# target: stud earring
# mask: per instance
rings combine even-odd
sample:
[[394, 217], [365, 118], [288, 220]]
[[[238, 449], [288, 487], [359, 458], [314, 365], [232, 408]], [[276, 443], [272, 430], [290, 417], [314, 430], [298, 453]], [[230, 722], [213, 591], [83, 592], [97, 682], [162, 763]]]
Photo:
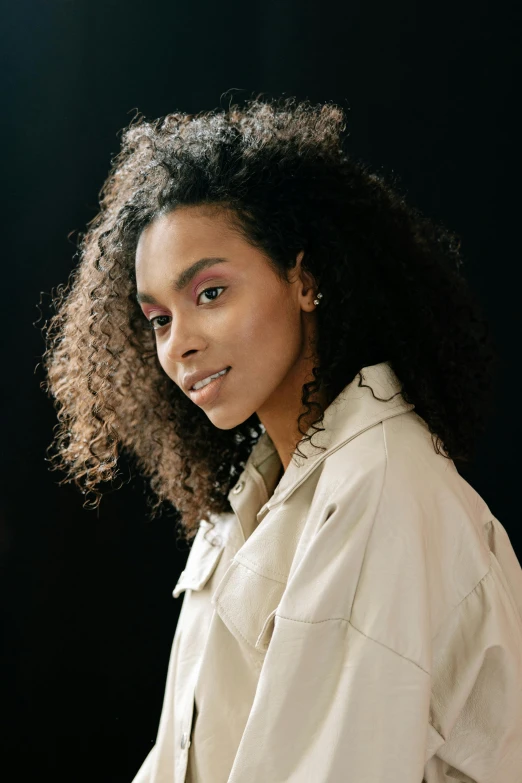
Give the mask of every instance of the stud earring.
[[313, 300], [314, 305], [319, 305], [320, 301], [319, 301], [323, 296], [323, 294], [322, 293], [318, 293], [317, 296], [317, 298]]

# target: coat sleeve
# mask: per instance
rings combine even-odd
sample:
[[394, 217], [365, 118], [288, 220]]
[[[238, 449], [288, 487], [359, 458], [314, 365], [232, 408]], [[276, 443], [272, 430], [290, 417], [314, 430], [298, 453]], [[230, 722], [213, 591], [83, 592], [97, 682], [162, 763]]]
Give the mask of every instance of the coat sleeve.
[[494, 518], [490, 523], [489, 538], [491, 566], [487, 573], [447, 618], [434, 640], [432, 710], [432, 720], [445, 741], [426, 766], [426, 781], [462, 781], [474, 783], [520, 783], [522, 779], [522, 570], [507, 534], [500, 522]]

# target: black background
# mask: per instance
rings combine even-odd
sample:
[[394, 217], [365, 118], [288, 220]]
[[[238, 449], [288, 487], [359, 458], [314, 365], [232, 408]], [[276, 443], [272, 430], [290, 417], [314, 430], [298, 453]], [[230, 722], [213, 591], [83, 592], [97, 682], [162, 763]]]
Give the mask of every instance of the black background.
[[260, 93], [336, 102], [348, 111], [352, 154], [376, 167], [399, 175], [410, 201], [461, 235], [466, 274], [481, 299], [503, 353], [495, 413], [473, 465], [461, 471], [504, 525], [520, 560], [520, 417], [516, 376], [519, 369], [520, 257], [520, 22], [518, 5], [499, 2], [449, 3], [286, 2], [162, 3], [19, 0], [3, 7], [3, 215], [2, 292], [2, 479], [0, 528], [2, 639], [2, 777], [7, 781], [100, 782], [129, 783], [155, 740], [170, 649], [181, 602], [171, 595], [189, 551], [176, 541], [171, 514], [147, 524], [142, 481], [135, 476], [120, 490], [105, 495], [98, 513], [82, 509], [83, 496], [71, 486], [58, 486], [61, 475], [50, 471], [44, 457], [56, 420], [52, 404], [42, 392], [40, 313], [47, 319], [51, 289], [66, 281], [74, 262], [74, 237], [96, 215], [98, 192], [120, 143], [118, 133], [139, 110], [149, 119], [177, 110], [192, 112], [227, 106], [231, 100]]

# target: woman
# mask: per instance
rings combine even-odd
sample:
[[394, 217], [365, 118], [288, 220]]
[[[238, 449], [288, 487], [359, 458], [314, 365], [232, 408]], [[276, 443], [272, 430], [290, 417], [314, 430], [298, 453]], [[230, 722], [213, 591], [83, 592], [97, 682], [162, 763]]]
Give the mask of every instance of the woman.
[[120, 448], [131, 454], [150, 481], [152, 515], [167, 501], [179, 511], [179, 533], [192, 545], [173, 595], [184, 597], [173, 644], [157, 741], [134, 778], [135, 783], [290, 783], [355, 781], [362, 783], [520, 782], [522, 778], [522, 571], [504, 528], [454, 465], [470, 461], [491, 410], [497, 355], [482, 312], [459, 269], [462, 262], [456, 237], [409, 205], [393, 186], [346, 153], [342, 109], [286, 98], [196, 115], [172, 114], [151, 123], [140, 117], [128, 127], [101, 193], [101, 210], [82, 238], [80, 261], [46, 331], [48, 387], [60, 411], [54, 463], [99, 504], [101, 482], [115, 478]]

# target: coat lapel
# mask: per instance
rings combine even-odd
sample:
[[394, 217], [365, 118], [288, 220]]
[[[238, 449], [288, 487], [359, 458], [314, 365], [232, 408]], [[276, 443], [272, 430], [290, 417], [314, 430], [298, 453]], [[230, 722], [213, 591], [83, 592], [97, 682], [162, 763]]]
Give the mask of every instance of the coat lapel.
[[[261, 522], [269, 511], [289, 499], [292, 494], [328, 456], [356, 436], [379, 422], [412, 410], [416, 406], [405, 402], [400, 393], [402, 386], [388, 361], [361, 369], [361, 381], [358, 374], [326, 409], [323, 421], [324, 431], [315, 432], [310, 427], [308, 434], [313, 434], [312, 442], [306, 441], [298, 447], [307, 457], [294, 456], [278, 485], [257, 513], [257, 524]], [[228, 498], [235, 511], [236, 487], [242, 482], [248, 481], [252, 474], [251, 467], [261, 461], [271, 459], [271, 467], [282, 465], [269, 434], [265, 431], [253, 450], [245, 469], [246, 474], [230, 492]], [[319, 451], [315, 446], [324, 447]]]

